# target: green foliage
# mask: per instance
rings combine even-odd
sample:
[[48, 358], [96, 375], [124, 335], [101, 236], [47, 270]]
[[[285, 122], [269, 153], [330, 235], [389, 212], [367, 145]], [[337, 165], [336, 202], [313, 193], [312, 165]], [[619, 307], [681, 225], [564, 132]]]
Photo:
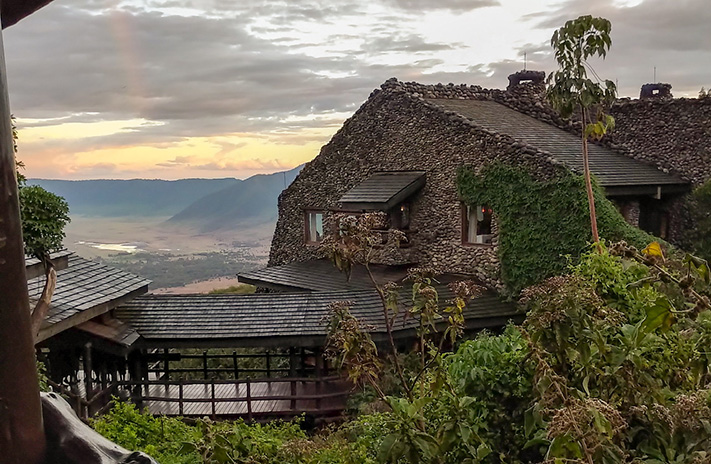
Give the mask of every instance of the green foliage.
[[709, 181], [694, 190], [691, 196], [691, 204], [690, 211], [692, 219], [695, 223], [695, 227], [689, 230], [688, 237], [693, 251], [701, 257], [707, 260], [711, 259], [711, 181]]
[[139, 412], [133, 405], [116, 401], [112, 410], [107, 414], [92, 422], [92, 426], [100, 433], [117, 444], [131, 450], [142, 450], [155, 458], [162, 464], [191, 464], [195, 463], [218, 464], [226, 463], [273, 464], [297, 463], [302, 464], [374, 464], [384, 436], [387, 430], [387, 416], [382, 414], [366, 415], [345, 424], [338, 429], [327, 428], [317, 435], [310, 437], [300, 428], [299, 421], [288, 422], [276, 421], [266, 424], [247, 424], [242, 421], [213, 422], [209, 420], [199, 420], [193, 425], [186, 424], [179, 418], [154, 417], [147, 413]]
[[199, 281], [221, 277], [234, 277], [235, 273], [254, 269], [260, 265], [260, 257], [254, 255], [248, 250], [232, 250], [234, 251], [204, 252], [187, 255], [177, 255], [170, 253], [152, 253], [144, 252], [115, 254], [101, 260], [107, 264], [152, 280], [152, 288], [176, 287]]
[[662, 261], [661, 257], [641, 254], [624, 243], [611, 247], [611, 253], [592, 251], [585, 254], [569, 275], [552, 278], [523, 292], [522, 301], [530, 311], [524, 327], [530, 341], [531, 359], [535, 366], [536, 403], [533, 420], [546, 427], [547, 459], [586, 459], [590, 462], [614, 463], [618, 462], [681, 463], [704, 462], [711, 437], [708, 403], [709, 361], [709, 288], [704, 276], [708, 271], [705, 264], [695, 268], [689, 264], [696, 259]]
[[255, 285], [243, 284], [239, 284], [223, 288], [211, 290], [208, 294], [250, 294], [255, 293], [256, 289]]
[[[560, 69], [549, 76], [548, 97], [554, 107], [564, 117], [568, 117], [581, 108], [589, 109], [597, 105], [609, 106], [616, 99], [616, 87], [612, 81], [606, 80], [603, 87], [587, 77], [587, 69], [591, 69], [587, 62], [588, 58], [596, 56], [604, 58], [612, 43], [610, 38], [611, 24], [608, 20], [587, 15], [568, 22], [554, 33], [550, 42]], [[586, 135], [594, 135], [599, 139], [613, 120], [601, 116], [590, 128], [586, 127]], [[587, 126], [586, 120], [583, 126]]]
[[37, 186], [23, 186], [19, 191], [23, 238], [25, 245], [25, 253], [43, 260], [51, 252], [62, 248], [62, 242], [65, 236], [63, 229], [70, 222], [68, 204], [64, 199]]
[[517, 327], [509, 325], [501, 335], [493, 335], [486, 332], [479, 335], [476, 339], [462, 343], [457, 352], [447, 357], [450, 381], [454, 385], [457, 396], [473, 398], [468, 408], [479, 425], [481, 438], [491, 449], [493, 455], [506, 462], [514, 462], [529, 459], [537, 454], [536, 448], [525, 448], [528, 439], [524, 429], [525, 413], [533, 401], [533, 371], [527, 360], [529, 356], [528, 344]]
[[52, 391], [51, 387], [49, 386], [47, 372], [45, 364], [39, 361], [36, 362], [37, 368], [37, 372], [39, 384], [39, 388], [41, 392], [48, 392]]
[[[537, 182], [524, 170], [497, 163], [484, 168], [478, 175], [466, 168], [460, 170], [457, 181], [459, 192], [464, 201], [470, 205], [485, 204], [493, 207], [499, 227], [499, 254], [502, 270], [502, 279], [513, 296], [525, 287], [566, 271], [567, 263], [561, 256], [570, 255], [575, 263], [579, 255], [588, 247], [590, 222], [583, 178], [572, 174], [562, 175], [549, 182]], [[610, 201], [606, 199], [601, 188], [594, 186], [598, 222], [601, 236], [611, 241], [624, 240], [642, 248], [654, 238], [628, 224]]]
[[155, 458], [162, 464], [190, 464], [200, 462], [198, 454], [191, 452], [182, 452], [183, 443], [193, 440], [195, 436], [195, 430], [177, 418], [154, 417], [149, 414], [138, 411], [134, 405], [114, 400], [114, 406], [107, 414], [95, 420], [91, 424], [95, 430], [118, 445], [130, 450], [143, 451]]

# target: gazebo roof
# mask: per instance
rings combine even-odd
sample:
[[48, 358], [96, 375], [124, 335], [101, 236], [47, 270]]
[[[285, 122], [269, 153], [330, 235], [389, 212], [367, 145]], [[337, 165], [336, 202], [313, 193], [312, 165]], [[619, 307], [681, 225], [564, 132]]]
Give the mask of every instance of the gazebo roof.
[[22, 19], [50, 3], [53, 0], [3, 0], [1, 3], [0, 12], [2, 19], [2, 27], [3, 29], [15, 24]]

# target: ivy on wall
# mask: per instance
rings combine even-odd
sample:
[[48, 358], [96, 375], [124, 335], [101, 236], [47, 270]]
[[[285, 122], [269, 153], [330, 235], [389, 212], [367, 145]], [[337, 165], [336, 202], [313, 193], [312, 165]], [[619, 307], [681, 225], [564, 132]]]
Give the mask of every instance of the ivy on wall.
[[707, 260], [711, 260], [711, 229], [711, 180], [707, 182], [695, 189], [692, 194], [690, 200], [690, 214], [695, 226], [690, 229], [686, 233], [689, 244], [693, 252], [699, 256]]
[[[575, 263], [582, 252], [588, 248], [591, 237], [588, 207], [583, 177], [571, 173], [562, 175], [551, 181], [543, 182], [535, 180], [525, 170], [498, 163], [487, 166], [478, 175], [469, 168], [460, 168], [457, 181], [459, 192], [464, 202], [472, 206], [485, 205], [493, 208], [499, 227], [499, 256], [503, 281], [511, 295], [516, 295], [524, 288], [551, 276], [566, 273], [568, 262], [563, 256], [570, 255]], [[654, 239], [650, 235], [628, 224], [610, 201], [606, 198], [602, 189], [594, 184], [594, 190], [600, 236], [609, 241], [624, 240], [641, 249]]]

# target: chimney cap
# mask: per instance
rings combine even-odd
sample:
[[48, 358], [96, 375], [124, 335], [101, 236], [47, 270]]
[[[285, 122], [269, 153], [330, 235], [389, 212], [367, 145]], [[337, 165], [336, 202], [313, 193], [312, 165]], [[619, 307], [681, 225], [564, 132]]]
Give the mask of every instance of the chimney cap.
[[506, 90], [510, 90], [515, 87], [519, 85], [523, 82], [530, 82], [534, 85], [538, 85], [542, 84], [545, 80], [546, 75], [544, 71], [525, 70], [521, 70], [508, 76], [509, 84]]
[[656, 99], [673, 98], [673, 95], [671, 93], [672, 86], [667, 83], [649, 83], [642, 85], [640, 92], [640, 99]]

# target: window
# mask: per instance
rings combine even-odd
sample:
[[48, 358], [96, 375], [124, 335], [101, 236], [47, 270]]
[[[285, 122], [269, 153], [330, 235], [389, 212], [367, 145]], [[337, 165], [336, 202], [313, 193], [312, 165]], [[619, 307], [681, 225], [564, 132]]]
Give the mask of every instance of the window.
[[463, 227], [463, 234], [462, 239], [464, 244], [491, 244], [492, 238], [492, 209], [486, 206], [474, 206], [462, 205]]
[[410, 206], [406, 203], [402, 203], [391, 211], [390, 215], [391, 217], [391, 223], [392, 227], [401, 230], [405, 230], [409, 229], [410, 225]]
[[323, 238], [323, 213], [314, 211], [305, 211], [305, 239], [306, 243], [319, 243]]

